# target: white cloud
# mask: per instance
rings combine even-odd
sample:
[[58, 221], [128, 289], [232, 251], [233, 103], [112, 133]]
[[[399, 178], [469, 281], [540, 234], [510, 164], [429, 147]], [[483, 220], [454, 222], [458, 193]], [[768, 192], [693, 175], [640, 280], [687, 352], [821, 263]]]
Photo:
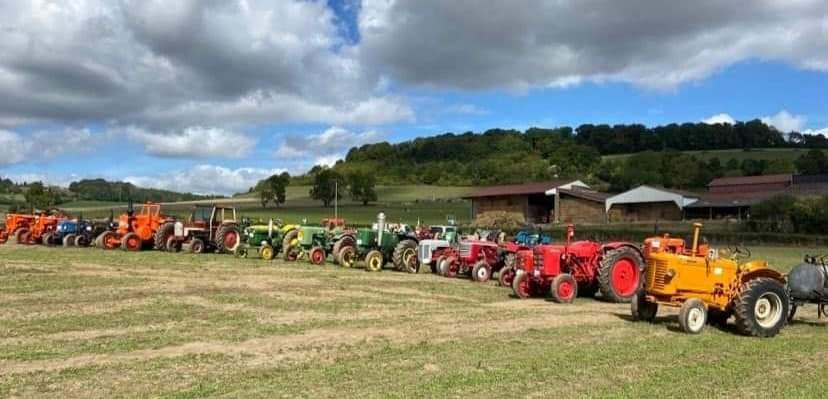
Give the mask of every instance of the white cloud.
[[256, 143], [256, 139], [241, 133], [226, 130], [221, 128], [196, 126], [186, 128], [180, 132], [161, 133], [149, 132], [139, 128], [133, 127], [125, 129], [125, 134], [130, 140], [143, 145], [147, 154], [164, 157], [217, 158], [241, 158], [249, 154]]
[[457, 105], [452, 105], [445, 108], [445, 112], [450, 114], [467, 115], [484, 115], [488, 114], [488, 111], [473, 104], [455, 104]]
[[792, 114], [785, 110], [783, 110], [774, 115], [768, 116], [760, 118], [762, 122], [777, 129], [779, 132], [788, 133], [793, 131], [797, 132], [801, 132], [805, 126], [807, 119], [805, 116]]
[[88, 129], [65, 128], [58, 130], [45, 130], [28, 133], [19, 133], [0, 129], [0, 166], [27, 163], [45, 162], [66, 154], [79, 154], [91, 151], [99, 144], [108, 138], [104, 134], [94, 134]]
[[824, 136], [828, 136], [828, 127], [824, 127], [826, 128], [816, 129], [806, 129], [801, 132], [803, 134], [813, 135], [817, 135], [821, 134]]
[[709, 117], [701, 121], [708, 124], [728, 124], [732, 125], [736, 122], [733, 117], [726, 113], [721, 113]]
[[341, 127], [334, 126], [327, 129], [323, 133], [307, 135], [298, 135], [292, 134], [285, 136], [282, 145], [275, 151], [274, 156], [280, 159], [295, 159], [313, 157], [317, 158], [317, 163], [331, 164], [344, 157], [346, 153], [350, 148], [381, 141], [385, 138], [384, 134], [374, 130], [370, 130], [357, 133]]
[[128, 176], [124, 180], [137, 186], [184, 192], [190, 192], [200, 194], [216, 194], [229, 195], [239, 192], [245, 192], [259, 181], [274, 174], [282, 173], [286, 169], [276, 168], [271, 169], [257, 168], [242, 168], [232, 169], [219, 166], [202, 164], [194, 167], [153, 176]]

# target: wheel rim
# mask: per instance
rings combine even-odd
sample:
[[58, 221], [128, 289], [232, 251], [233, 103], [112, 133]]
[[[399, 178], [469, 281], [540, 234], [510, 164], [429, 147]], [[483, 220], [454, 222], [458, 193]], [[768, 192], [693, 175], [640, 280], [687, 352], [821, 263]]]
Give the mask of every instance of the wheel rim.
[[481, 267], [478, 269], [477, 276], [478, 281], [483, 281], [481, 280], [487, 279], [488, 273], [487, 269], [485, 267]]
[[564, 281], [559, 284], [558, 289], [558, 296], [562, 299], [571, 299], [574, 292], [574, 288], [572, 282], [568, 281]]
[[403, 253], [403, 263], [406, 265], [412, 264], [411, 263], [412, 258], [416, 256], [416, 251], [412, 249], [408, 248]]
[[627, 258], [623, 258], [616, 262], [612, 270], [611, 281], [616, 292], [623, 296], [632, 295], [636, 289], [638, 284], [638, 269], [633, 261]]
[[380, 260], [376, 257], [375, 256], [370, 259], [369, 264], [373, 270], [379, 269], [381, 265], [380, 264]]
[[524, 297], [529, 297], [530, 295], [530, 283], [528, 278], [524, 278], [518, 283], [519, 295], [519, 296]]
[[782, 319], [782, 302], [779, 296], [775, 293], [771, 292], [767, 292], [759, 297], [754, 307], [754, 311], [757, 322], [762, 328], [772, 328]]
[[321, 264], [323, 259], [323, 252], [318, 250], [317, 250], [313, 252], [312, 257], [313, 263], [317, 264]]
[[224, 243], [225, 247], [229, 250], [234, 250], [235, 249], [238, 242], [239, 242], [237, 233], [233, 231], [226, 233], [224, 240]]
[[512, 282], [514, 278], [514, 272], [510, 269], [511, 270], [507, 270], [501, 271], [500, 281], [501, 280], [504, 286], [507, 285], [511, 285]]
[[687, 315], [687, 324], [688, 328], [692, 331], [698, 331], [702, 329], [705, 323], [704, 311], [699, 308], [695, 307], [690, 309]]
[[340, 264], [345, 267], [352, 267], [353, 261], [353, 253], [350, 249], [346, 249], [341, 252], [341, 259]]
[[273, 250], [271, 248], [267, 247], [266, 247], [262, 249], [262, 258], [268, 260], [272, 259], [273, 254]]
[[127, 244], [130, 249], [134, 250], [138, 248], [140, 243], [138, 239], [134, 237], [133, 237], [129, 239], [128, 238]]

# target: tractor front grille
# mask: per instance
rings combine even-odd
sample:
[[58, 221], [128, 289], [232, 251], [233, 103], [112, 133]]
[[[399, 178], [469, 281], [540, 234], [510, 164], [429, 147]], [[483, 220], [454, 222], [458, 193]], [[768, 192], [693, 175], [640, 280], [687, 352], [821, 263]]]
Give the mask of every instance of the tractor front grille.
[[652, 259], [648, 261], [648, 273], [647, 280], [651, 285], [652, 288], [658, 290], [664, 289], [666, 283], [665, 278], [668, 268], [668, 262], [661, 260], [652, 260]]
[[459, 248], [459, 253], [460, 257], [465, 258], [469, 257], [471, 254], [471, 246], [470, 244], [462, 243]]
[[433, 251], [431, 245], [425, 244], [420, 244], [418, 247], [418, 258], [419, 258], [421, 262], [430, 262], [432, 253]]

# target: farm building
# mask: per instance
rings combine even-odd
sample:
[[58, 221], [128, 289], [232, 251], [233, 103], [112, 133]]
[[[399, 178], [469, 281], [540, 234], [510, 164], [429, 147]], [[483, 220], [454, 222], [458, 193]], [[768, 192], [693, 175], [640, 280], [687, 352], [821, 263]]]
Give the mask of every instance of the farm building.
[[525, 184], [491, 186], [482, 188], [464, 198], [471, 200], [472, 204], [472, 217], [476, 218], [479, 214], [495, 211], [502, 211], [523, 214], [527, 222], [540, 224], [553, 222], [555, 218], [555, 204], [557, 196], [546, 195], [550, 190], [559, 189], [570, 189], [574, 187], [590, 188], [581, 181], [565, 181], [559, 180], [555, 181], [538, 182]]
[[555, 208], [559, 210], [555, 215], [554, 223], [601, 223], [606, 222], [605, 203], [610, 194], [603, 193], [591, 190], [578, 186], [574, 186], [570, 188], [557, 188], [547, 191], [546, 195], [555, 197]]
[[605, 211], [609, 222], [630, 222], [664, 220], [682, 220], [684, 216], [684, 209], [693, 203], [698, 201], [700, 196], [696, 194], [682, 191], [643, 185], [605, 199]]
[[775, 175], [754, 176], [724, 177], [715, 179], [708, 184], [708, 191], [712, 194], [726, 194], [755, 192], [762, 192], [781, 191], [786, 189], [793, 184], [793, 176], [790, 174], [777, 174]]

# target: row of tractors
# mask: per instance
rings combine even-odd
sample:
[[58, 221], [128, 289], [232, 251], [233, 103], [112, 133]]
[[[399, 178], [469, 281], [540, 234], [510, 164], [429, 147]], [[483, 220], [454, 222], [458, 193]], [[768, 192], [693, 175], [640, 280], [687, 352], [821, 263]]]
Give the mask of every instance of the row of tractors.
[[18, 243], [71, 246], [94, 246], [104, 249], [186, 251], [193, 253], [216, 252], [273, 260], [279, 255], [286, 261], [305, 259], [318, 266], [330, 261], [348, 269], [361, 262], [367, 271], [378, 272], [390, 263], [397, 270], [413, 274], [430, 267], [432, 273], [447, 277], [466, 277], [481, 283], [496, 277], [499, 285], [510, 288], [515, 298], [547, 297], [558, 303], [571, 303], [578, 297], [600, 296], [605, 302], [630, 303], [633, 320], [655, 321], [659, 306], [679, 308], [678, 317], [681, 328], [688, 333], [700, 333], [707, 324], [724, 324], [734, 317], [736, 329], [746, 335], [768, 337], [776, 335], [802, 304], [817, 304], [819, 316], [828, 316], [828, 257], [809, 257], [788, 275], [780, 273], [761, 260], [740, 261], [752, 255], [745, 247], [711, 248], [700, 235], [701, 224], [695, 224], [691, 246], [685, 240], [667, 235], [647, 238], [641, 246], [630, 242], [600, 242], [593, 240], [576, 240], [574, 226], [568, 225], [562, 243], [553, 243], [550, 234], [523, 230], [508, 241], [503, 233], [481, 231], [462, 239], [456, 226], [435, 226], [425, 229], [387, 222], [384, 214], [380, 213], [375, 224], [365, 228], [348, 227], [342, 219], [326, 219], [318, 226], [284, 224], [278, 220], [255, 224], [239, 220], [234, 207], [197, 206], [186, 221], [163, 215], [159, 204], [147, 203], [136, 210], [130, 205], [126, 213], [101, 223], [72, 217], [58, 211], [44, 212], [32, 215], [8, 214], [4, 230], [0, 230], [0, 245], [14, 237]]

